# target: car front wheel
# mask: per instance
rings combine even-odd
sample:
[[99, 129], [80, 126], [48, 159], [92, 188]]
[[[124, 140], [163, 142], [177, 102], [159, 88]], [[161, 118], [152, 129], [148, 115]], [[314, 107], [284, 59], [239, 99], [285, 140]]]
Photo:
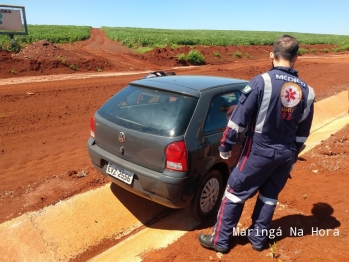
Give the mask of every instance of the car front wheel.
[[203, 220], [211, 216], [217, 212], [220, 204], [224, 188], [222, 177], [218, 170], [213, 169], [208, 172], [202, 181], [191, 203], [187, 209], [187, 212], [194, 218], [199, 220]]

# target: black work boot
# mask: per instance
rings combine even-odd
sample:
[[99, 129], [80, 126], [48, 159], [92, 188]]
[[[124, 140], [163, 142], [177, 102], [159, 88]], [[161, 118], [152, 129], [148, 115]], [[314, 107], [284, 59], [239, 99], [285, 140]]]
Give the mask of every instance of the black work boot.
[[260, 247], [255, 247], [257, 246], [252, 245], [253, 250], [260, 252], [264, 250], [266, 248], [264, 246]]
[[[259, 244], [258, 246], [253, 244], [253, 242], [257, 242], [255, 241], [253, 241], [249, 238], [252, 236], [248, 234], [247, 237], [248, 241], [251, 243], [253, 251], [254, 250], [260, 252], [264, 250], [265, 248], [265, 244]], [[248, 230], [252, 230], [250, 229], [254, 230], [254, 228], [252, 224], [248, 229]]]
[[222, 248], [215, 246], [211, 240], [211, 235], [205, 234], [199, 234], [198, 239], [201, 245], [206, 248], [214, 250], [221, 253], [228, 253], [229, 251], [229, 249], [227, 248]]

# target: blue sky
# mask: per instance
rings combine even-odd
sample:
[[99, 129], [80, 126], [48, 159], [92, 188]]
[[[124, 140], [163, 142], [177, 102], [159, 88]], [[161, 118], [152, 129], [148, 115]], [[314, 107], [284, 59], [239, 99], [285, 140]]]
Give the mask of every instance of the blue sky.
[[270, 31], [349, 35], [349, 0], [294, 0], [290, 1], [274, 0], [179, 0], [175, 1], [161, 0], [101, 0], [97, 1], [83, 0], [9, 0], [1, 4], [24, 6], [28, 24], [65, 25], [85, 25], [97, 28], [102, 26], [123, 27], [158, 28], [171, 29], [204, 29], [227, 30]]

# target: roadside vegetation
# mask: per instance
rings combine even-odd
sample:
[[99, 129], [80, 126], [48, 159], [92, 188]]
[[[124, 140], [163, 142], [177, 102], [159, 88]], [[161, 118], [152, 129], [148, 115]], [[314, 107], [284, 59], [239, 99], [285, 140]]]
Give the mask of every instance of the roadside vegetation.
[[184, 63], [188, 61], [190, 64], [195, 65], [200, 65], [205, 64], [205, 58], [203, 54], [196, 50], [191, 50], [187, 55], [182, 53], [177, 56], [178, 61]]

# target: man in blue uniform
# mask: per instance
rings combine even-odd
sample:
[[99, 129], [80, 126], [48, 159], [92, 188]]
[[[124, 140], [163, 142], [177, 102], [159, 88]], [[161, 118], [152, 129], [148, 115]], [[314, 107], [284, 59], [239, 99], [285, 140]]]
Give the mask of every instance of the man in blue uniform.
[[269, 71], [253, 78], [245, 88], [237, 106], [231, 116], [223, 136], [219, 150], [222, 158], [229, 158], [232, 147], [238, 141], [240, 132], [246, 132], [246, 140], [238, 161], [229, 178], [217, 217], [217, 221], [210, 234], [199, 234], [199, 241], [204, 247], [224, 253], [229, 252], [229, 241], [235, 232], [239, 232], [236, 228], [246, 200], [258, 192], [258, 196], [252, 216], [252, 223], [245, 234], [255, 250], [259, 251], [263, 250], [268, 239], [268, 234], [279, 194], [290, 175], [293, 165], [296, 161], [299, 153], [309, 135], [313, 116], [313, 104], [315, 97], [314, 90], [298, 77], [298, 73], [293, 67], [296, 60], [299, 45], [296, 39], [289, 35], [285, 35], [274, 42], [273, 49], [270, 56], [274, 67]]

